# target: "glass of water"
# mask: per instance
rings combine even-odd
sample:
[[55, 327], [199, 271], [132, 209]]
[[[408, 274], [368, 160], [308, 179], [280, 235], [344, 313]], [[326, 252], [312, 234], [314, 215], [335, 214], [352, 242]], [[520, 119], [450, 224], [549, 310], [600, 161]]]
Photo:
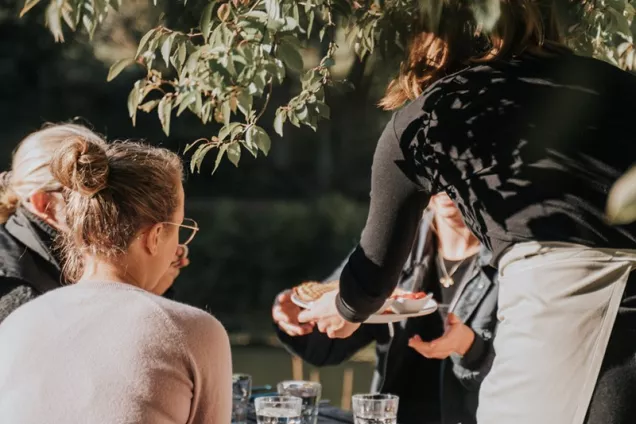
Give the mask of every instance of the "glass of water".
[[251, 394], [251, 387], [252, 385], [251, 376], [246, 374], [233, 374], [233, 385], [232, 390], [233, 394], [232, 417], [232, 424], [247, 424], [247, 416], [249, 401]]
[[397, 424], [397, 415], [399, 400], [398, 396], [387, 394], [357, 394], [352, 397], [352, 404], [354, 419], [354, 424]]
[[270, 397], [260, 397], [255, 400], [255, 407], [258, 424], [301, 424], [302, 402], [301, 398], [293, 396], [272, 396]]
[[318, 415], [318, 408], [321, 397], [321, 392], [322, 388], [320, 383], [307, 381], [283, 381], [278, 384], [277, 390], [280, 395], [284, 395], [300, 397], [303, 401], [302, 410], [302, 424], [316, 424]]

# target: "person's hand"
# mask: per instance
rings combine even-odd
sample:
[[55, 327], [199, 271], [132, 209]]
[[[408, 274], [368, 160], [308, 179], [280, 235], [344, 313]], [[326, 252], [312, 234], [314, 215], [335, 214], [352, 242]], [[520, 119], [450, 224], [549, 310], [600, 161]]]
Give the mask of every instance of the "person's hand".
[[298, 317], [302, 309], [291, 301], [291, 291], [286, 291], [280, 294], [279, 294], [272, 309], [272, 318], [281, 330], [290, 336], [301, 336], [309, 334], [314, 330], [314, 323], [306, 323], [302, 324], [298, 322]]
[[448, 317], [448, 326], [443, 336], [430, 342], [424, 342], [417, 334], [409, 339], [409, 346], [427, 358], [442, 359], [449, 357], [452, 353], [456, 353], [462, 356], [467, 352], [474, 342], [475, 335], [472, 329], [461, 322], [457, 316], [451, 313]]
[[335, 301], [338, 291], [333, 291], [325, 294], [319, 299], [311, 304], [311, 308], [303, 311], [299, 314], [298, 319], [300, 323], [305, 323], [314, 322], [320, 332], [325, 333], [331, 338], [346, 338], [350, 336], [360, 327], [360, 323], [350, 323], [340, 316], [336, 308]]
[[189, 252], [187, 247], [183, 245], [179, 245], [173, 261], [168, 269], [160, 279], [157, 284], [155, 293], [162, 295], [171, 287], [183, 268], [190, 264], [188, 257]]

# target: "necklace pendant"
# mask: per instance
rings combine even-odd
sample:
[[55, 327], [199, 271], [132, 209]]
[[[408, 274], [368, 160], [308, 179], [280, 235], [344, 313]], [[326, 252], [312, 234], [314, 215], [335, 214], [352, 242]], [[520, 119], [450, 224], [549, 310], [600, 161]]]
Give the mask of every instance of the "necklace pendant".
[[443, 277], [440, 279], [440, 283], [444, 288], [448, 288], [455, 284], [453, 278], [449, 277]]

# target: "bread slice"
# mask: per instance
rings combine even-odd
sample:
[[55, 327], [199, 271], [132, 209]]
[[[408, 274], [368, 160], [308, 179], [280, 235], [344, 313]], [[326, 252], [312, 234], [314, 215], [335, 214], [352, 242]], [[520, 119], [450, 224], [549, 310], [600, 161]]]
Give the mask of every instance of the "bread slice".
[[308, 282], [304, 282], [298, 286], [294, 287], [293, 291], [296, 297], [303, 302], [309, 303], [315, 301], [321, 297], [326, 293], [340, 289], [339, 288], [339, 281], [332, 281], [327, 283], [323, 283], [312, 281]]

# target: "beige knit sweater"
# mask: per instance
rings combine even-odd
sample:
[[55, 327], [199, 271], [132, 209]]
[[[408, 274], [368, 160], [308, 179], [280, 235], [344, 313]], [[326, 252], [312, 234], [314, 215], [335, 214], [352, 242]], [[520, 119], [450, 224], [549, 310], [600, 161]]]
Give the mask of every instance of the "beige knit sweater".
[[204, 311], [157, 296], [127, 284], [112, 282], [83, 282], [49, 292], [17, 309], [0, 326], [0, 422], [10, 424], [172, 424], [192, 423], [229, 424], [231, 416], [231, 357], [227, 333], [217, 320]]

